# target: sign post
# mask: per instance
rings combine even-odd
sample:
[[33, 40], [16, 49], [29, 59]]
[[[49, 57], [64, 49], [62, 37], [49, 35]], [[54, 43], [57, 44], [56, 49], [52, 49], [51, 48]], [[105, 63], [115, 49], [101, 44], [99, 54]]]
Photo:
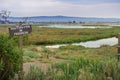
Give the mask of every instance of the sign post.
[[19, 36], [19, 42], [20, 56], [20, 67], [19, 65], [20, 69], [18, 76], [19, 74], [19, 80], [23, 80], [23, 74], [24, 76], [23, 71], [23, 54], [22, 50], [23, 46], [23, 35], [28, 34], [32, 32], [32, 28], [31, 25], [23, 25], [20, 23], [19, 22], [19, 26], [9, 28], [10, 37], [11, 36]]
[[19, 76], [19, 80], [23, 80], [23, 74], [24, 76], [23, 69], [23, 50], [22, 52], [23, 44], [23, 35], [20, 35], [19, 38], [19, 43], [20, 55], [20, 67]]
[[9, 28], [10, 37], [11, 36], [18, 36], [28, 34], [32, 32], [32, 29], [31, 25], [20, 25], [22, 26], [18, 26]]

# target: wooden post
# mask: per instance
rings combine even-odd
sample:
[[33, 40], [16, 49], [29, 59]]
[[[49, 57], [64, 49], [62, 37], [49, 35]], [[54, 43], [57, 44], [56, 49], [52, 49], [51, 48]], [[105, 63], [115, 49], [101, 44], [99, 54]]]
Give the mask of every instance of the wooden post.
[[119, 61], [120, 53], [120, 32], [117, 36], [118, 40], [118, 52], [117, 57], [118, 55], [118, 59]]
[[20, 55], [20, 67], [19, 76], [19, 80], [23, 80], [23, 74], [24, 76], [23, 71], [23, 53], [22, 49], [23, 45], [23, 35], [20, 35], [19, 38], [19, 43]]
[[[20, 55], [20, 67], [19, 76], [19, 80], [23, 80], [23, 75], [24, 77], [23, 70], [23, 50], [22, 52], [23, 44], [23, 35], [19, 35], [19, 43]], [[20, 22], [19, 25], [19, 27], [23, 24]]]

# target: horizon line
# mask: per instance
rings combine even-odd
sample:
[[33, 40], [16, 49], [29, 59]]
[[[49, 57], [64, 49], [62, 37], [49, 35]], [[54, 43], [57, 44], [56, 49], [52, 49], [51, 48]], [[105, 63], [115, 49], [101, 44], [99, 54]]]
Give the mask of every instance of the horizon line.
[[107, 18], [114, 18], [119, 19], [120, 17], [116, 18], [118, 17], [102, 17], [92, 16], [94, 17], [90, 16], [72, 16], [60, 15], [42, 15], [44, 16], [40, 15], [35, 15], [31, 16], [8, 16], [11, 17], [16, 17], [20, 18], [24, 17], [22, 18], [27, 17], [58, 17], [56, 16], [63, 17], [69, 17], [82, 18], [104, 18], [102, 19]]

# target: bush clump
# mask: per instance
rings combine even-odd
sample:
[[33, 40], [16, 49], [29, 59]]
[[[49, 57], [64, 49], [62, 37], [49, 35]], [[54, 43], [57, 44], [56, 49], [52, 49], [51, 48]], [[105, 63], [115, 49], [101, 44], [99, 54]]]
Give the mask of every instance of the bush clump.
[[18, 46], [17, 48], [16, 45], [13, 43], [15, 43], [13, 39], [8, 37], [7, 35], [0, 35], [0, 80], [10, 80], [14, 77], [15, 73], [17, 73], [19, 69], [19, 65], [20, 61], [19, 54], [20, 50], [19, 52]]

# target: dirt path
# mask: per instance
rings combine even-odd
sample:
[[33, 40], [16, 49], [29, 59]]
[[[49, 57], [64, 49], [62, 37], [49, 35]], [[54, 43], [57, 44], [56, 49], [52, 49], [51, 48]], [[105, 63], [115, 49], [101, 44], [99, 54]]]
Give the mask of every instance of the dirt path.
[[[35, 61], [33, 62], [27, 62], [23, 64], [23, 70], [25, 73], [26, 74], [27, 74], [30, 68], [30, 66], [39, 67], [41, 67], [42, 70], [46, 72], [48, 68], [49, 67], [53, 64], [49, 63], [43, 63], [39, 61]], [[61, 62], [66, 60], [61, 59], [57, 59], [53, 57], [50, 57], [50, 60], [54, 63], [56, 63]]]

